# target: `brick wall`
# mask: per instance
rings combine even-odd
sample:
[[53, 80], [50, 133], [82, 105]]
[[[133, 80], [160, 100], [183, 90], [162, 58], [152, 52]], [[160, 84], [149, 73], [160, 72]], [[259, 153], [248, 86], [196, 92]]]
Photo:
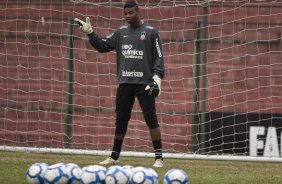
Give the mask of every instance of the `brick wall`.
[[[44, 1], [29, 4], [23, 1], [21, 5], [5, 3], [1, 4], [0, 20], [2, 25], [0, 29], [0, 87], [1, 91], [0, 98], [1, 111], [0, 120], [0, 142], [5, 145], [61, 147], [63, 143], [65, 112], [67, 93], [66, 89], [67, 71], [67, 40], [66, 35], [68, 26], [67, 21], [68, 17], [76, 17], [84, 19], [85, 15], [90, 17], [94, 31], [103, 37], [109, 34], [117, 27], [122, 24], [121, 18], [122, 14], [120, 7], [113, 6], [75, 5], [68, 2], [53, 1], [52, 5]], [[282, 19], [281, 6], [242, 5], [237, 8], [234, 4], [228, 5], [216, 4], [209, 8], [207, 75], [207, 111], [229, 112], [240, 113], [248, 112], [265, 113], [281, 113], [281, 89], [282, 49], [281, 45]], [[165, 149], [186, 152], [190, 150], [192, 135], [192, 97], [193, 87], [194, 23], [197, 18], [202, 24], [203, 10], [201, 6], [165, 6], [142, 9], [143, 18], [159, 30], [163, 44], [166, 72], [162, 87], [162, 95], [157, 101], [158, 116], [162, 129]], [[82, 34], [75, 26], [74, 35], [74, 107], [72, 136], [73, 147], [80, 148], [110, 149], [114, 127], [115, 116], [114, 109], [116, 86], [115, 53], [100, 54], [93, 50], [87, 41], [82, 39]], [[124, 149], [151, 150], [149, 135], [138, 104], [136, 102], [125, 143]]]

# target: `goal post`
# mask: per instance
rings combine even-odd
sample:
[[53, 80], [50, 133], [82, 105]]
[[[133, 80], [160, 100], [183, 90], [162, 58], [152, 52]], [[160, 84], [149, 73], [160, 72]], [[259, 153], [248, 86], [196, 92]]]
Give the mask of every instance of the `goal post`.
[[[157, 115], [161, 127], [164, 156], [174, 158], [256, 161], [269, 161], [280, 162], [282, 153], [282, 97], [281, 71], [282, 67], [282, 3], [275, 0], [212, 0], [208, 1], [192, 0], [139, 0], [142, 18], [159, 31], [163, 46], [165, 66], [165, 76], [162, 82], [162, 95], [156, 99]], [[77, 0], [51, 1], [44, 0], [30, 1], [0, 2], [3, 11], [0, 12], [0, 46], [0, 150], [17, 151], [56, 152], [63, 153], [108, 155], [112, 148], [115, 124], [115, 98], [117, 86], [115, 52], [99, 53], [91, 47], [86, 36], [80, 32], [77, 25], [73, 22], [73, 18], [85, 19], [86, 15], [90, 18], [93, 30], [102, 37], [106, 36], [124, 23], [121, 1], [107, 0], [92, 1], [88, 0]], [[123, 156], [153, 156], [153, 150], [148, 130], [137, 100], [134, 105], [122, 151]]]

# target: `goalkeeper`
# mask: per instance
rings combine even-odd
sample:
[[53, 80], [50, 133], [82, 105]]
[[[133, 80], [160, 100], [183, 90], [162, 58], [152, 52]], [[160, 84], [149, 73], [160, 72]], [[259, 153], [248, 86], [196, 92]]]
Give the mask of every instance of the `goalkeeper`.
[[89, 17], [87, 17], [85, 22], [79, 19], [75, 18], [75, 20], [79, 25], [80, 30], [84, 33], [88, 35], [90, 43], [96, 50], [102, 53], [114, 50], [116, 51], [117, 64], [117, 79], [119, 84], [117, 89], [116, 98], [116, 125], [113, 149], [110, 157], [100, 163], [101, 165], [118, 164], [118, 162], [123, 142], [127, 129], [135, 99], [137, 97], [144, 116], [145, 121], [149, 129], [155, 153], [155, 161], [153, 165], [155, 167], [163, 167], [162, 147], [161, 134], [156, 114], [155, 102], [155, 98], [161, 94], [161, 80], [164, 75], [164, 63], [161, 42], [158, 31], [143, 21], [140, 17], [138, 4], [132, 0], [125, 3], [123, 9], [124, 17], [128, 25], [124, 25], [115, 30], [112, 34], [103, 39], [100, 38], [92, 29]]

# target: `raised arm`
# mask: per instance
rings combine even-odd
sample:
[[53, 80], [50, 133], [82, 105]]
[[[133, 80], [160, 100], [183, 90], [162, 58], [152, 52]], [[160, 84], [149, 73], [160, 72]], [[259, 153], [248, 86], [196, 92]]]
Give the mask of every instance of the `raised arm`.
[[85, 22], [77, 18], [73, 19], [78, 23], [79, 27], [79, 28], [84, 34], [88, 35], [90, 44], [98, 51], [102, 53], [111, 51], [115, 49], [116, 40], [117, 38], [115, 34], [115, 32], [109, 36], [105, 39], [100, 38], [93, 30], [90, 22], [90, 18], [88, 17], [86, 17], [86, 21]]

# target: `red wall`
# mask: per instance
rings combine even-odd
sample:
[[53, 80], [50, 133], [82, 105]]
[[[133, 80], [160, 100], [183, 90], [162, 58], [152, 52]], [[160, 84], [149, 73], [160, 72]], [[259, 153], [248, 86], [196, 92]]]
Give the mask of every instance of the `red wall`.
[[[121, 19], [122, 13], [121, 8], [116, 6], [103, 6], [72, 4], [68, 2], [54, 1], [52, 5], [44, 1], [27, 4], [23, 0], [22, 4], [1, 3], [0, 19], [1, 23], [0, 34], [0, 92], [0, 143], [5, 145], [61, 147], [63, 143], [64, 125], [65, 120], [67, 67], [67, 40], [66, 35], [68, 30], [67, 17], [77, 17], [83, 19], [89, 15], [95, 32], [103, 37], [109, 34], [122, 23]], [[282, 25], [282, 4], [270, 3], [266, 6], [257, 4], [227, 4], [221, 3], [210, 7], [208, 17], [207, 88], [206, 111], [212, 111], [242, 113], [281, 113], [281, 91], [282, 49], [281, 45]], [[163, 44], [166, 72], [162, 85], [162, 95], [157, 101], [158, 115], [162, 130], [165, 150], [190, 151], [192, 136], [192, 96], [193, 88], [194, 23], [197, 18], [202, 24], [203, 16], [203, 9], [199, 6], [173, 6], [142, 8], [143, 19], [159, 30]], [[100, 54], [93, 50], [83, 35], [75, 25], [74, 36], [74, 96], [73, 135], [71, 139], [75, 148], [111, 149], [111, 145], [115, 119], [114, 109], [116, 85], [115, 53]], [[148, 132], [144, 122], [138, 103], [136, 103], [123, 149], [152, 151]], [[200, 105], [203, 100], [200, 95]]]

